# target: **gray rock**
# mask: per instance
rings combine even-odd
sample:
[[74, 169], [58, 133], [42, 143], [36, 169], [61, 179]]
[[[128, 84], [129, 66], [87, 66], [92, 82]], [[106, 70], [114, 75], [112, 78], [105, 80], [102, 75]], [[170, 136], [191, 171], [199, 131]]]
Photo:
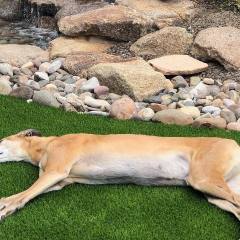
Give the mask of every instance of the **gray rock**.
[[33, 96], [34, 90], [33, 92], [32, 88], [25, 86], [21, 86], [13, 90], [10, 94], [10, 96], [15, 96], [13, 97], [21, 98], [25, 100], [31, 99]]
[[226, 98], [227, 99], [223, 99], [223, 102], [226, 107], [229, 108], [233, 105], [235, 105], [235, 102], [233, 100]]
[[60, 88], [65, 88], [65, 83], [59, 80], [54, 80], [56, 81], [51, 82], [59, 88], [62, 87]]
[[173, 101], [178, 101], [179, 99], [183, 100], [192, 99], [193, 97], [191, 93], [191, 90], [188, 88], [183, 88], [185, 89], [180, 89], [178, 93], [174, 94], [172, 98]]
[[64, 82], [68, 84], [75, 84], [76, 83], [76, 79], [72, 78], [74, 77], [69, 76]]
[[85, 107], [83, 102], [80, 97], [79, 98], [76, 94], [72, 93], [69, 93], [71, 94], [66, 95], [66, 101], [72, 105], [77, 111], [83, 112], [85, 111]]
[[214, 96], [212, 97], [217, 96], [220, 92], [220, 87], [216, 85], [207, 85], [211, 88], [209, 88], [210, 92], [209, 92], [211, 96]]
[[7, 63], [0, 63], [0, 73], [4, 75], [8, 75], [12, 77], [13, 75], [13, 69], [11, 65]]
[[65, 91], [66, 93], [70, 93], [74, 92], [75, 88], [75, 85], [73, 84], [65, 84]]
[[234, 113], [239, 120], [240, 116], [240, 105], [234, 104], [235, 105], [231, 105], [229, 108], [229, 111], [230, 109], [233, 113], [234, 111]]
[[197, 76], [194, 76], [190, 77], [190, 86], [194, 86], [198, 85], [201, 81], [201, 78]]
[[239, 102], [240, 98], [239, 93], [234, 90], [230, 90], [228, 93], [228, 95], [232, 101], [236, 102], [235, 103]]
[[27, 85], [33, 89], [34, 90], [40, 90], [40, 86], [39, 83], [33, 80], [28, 80]]
[[39, 87], [41, 88], [47, 85], [47, 83], [48, 85], [50, 81], [48, 80], [42, 80], [37, 83], [41, 86]]
[[227, 123], [234, 122], [238, 121], [237, 120], [235, 114], [231, 111], [227, 109], [223, 109], [220, 114], [221, 117], [225, 119]]
[[35, 91], [33, 97], [33, 101], [45, 105], [58, 108], [60, 107], [60, 104], [56, 99], [49, 91], [45, 90], [41, 90], [39, 91]]
[[172, 79], [174, 87], [175, 88], [183, 88], [188, 87], [188, 83], [187, 82], [184, 78], [185, 77], [179, 76], [177, 76]]
[[178, 102], [178, 104], [180, 107], [189, 106], [195, 106], [195, 104], [193, 100], [191, 99], [185, 99], [187, 100], [182, 100]]
[[166, 105], [170, 104], [171, 103], [172, 103], [171, 95], [167, 94], [162, 96], [161, 97], [161, 104]]
[[101, 116], [107, 116], [111, 115], [107, 112], [97, 111], [89, 111], [91, 112], [87, 112], [87, 114]]
[[161, 96], [157, 95], [155, 96], [151, 96], [148, 98], [144, 99], [144, 102], [151, 103], [161, 103]]

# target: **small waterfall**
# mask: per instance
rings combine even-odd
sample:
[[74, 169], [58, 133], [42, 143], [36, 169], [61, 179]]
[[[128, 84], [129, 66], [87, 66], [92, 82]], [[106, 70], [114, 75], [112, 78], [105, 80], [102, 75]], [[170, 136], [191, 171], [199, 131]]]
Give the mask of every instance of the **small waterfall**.
[[35, 2], [33, 3], [29, 0], [20, 0], [20, 10], [22, 17], [23, 20], [33, 24], [36, 26], [40, 26], [41, 24], [41, 18], [44, 17], [49, 17], [53, 18], [59, 9], [53, 4], [52, 3], [48, 4], [43, 4], [39, 5]]

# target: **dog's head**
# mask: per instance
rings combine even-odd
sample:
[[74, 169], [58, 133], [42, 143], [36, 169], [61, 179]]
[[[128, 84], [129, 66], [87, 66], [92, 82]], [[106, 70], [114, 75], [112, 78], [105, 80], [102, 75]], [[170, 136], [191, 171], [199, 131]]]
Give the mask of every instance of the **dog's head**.
[[41, 136], [40, 132], [36, 130], [32, 129], [27, 129], [29, 130], [22, 131], [14, 135], [4, 138], [0, 141], [0, 162], [17, 161], [25, 160], [29, 159], [29, 156], [26, 150], [29, 141], [31, 137], [36, 136]]

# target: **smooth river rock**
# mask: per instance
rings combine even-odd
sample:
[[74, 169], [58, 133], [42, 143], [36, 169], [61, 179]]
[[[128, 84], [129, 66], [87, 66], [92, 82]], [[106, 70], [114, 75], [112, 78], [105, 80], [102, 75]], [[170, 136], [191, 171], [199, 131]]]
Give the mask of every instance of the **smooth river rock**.
[[167, 124], [185, 125], [189, 125], [193, 123], [193, 119], [192, 116], [183, 112], [178, 109], [168, 109], [160, 111], [156, 113], [152, 119], [153, 121], [160, 122]]

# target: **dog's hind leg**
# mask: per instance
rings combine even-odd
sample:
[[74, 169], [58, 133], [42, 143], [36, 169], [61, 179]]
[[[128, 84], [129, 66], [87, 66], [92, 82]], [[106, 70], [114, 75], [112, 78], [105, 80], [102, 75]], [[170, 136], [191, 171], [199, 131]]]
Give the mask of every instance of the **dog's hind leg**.
[[206, 196], [209, 203], [211, 203], [224, 210], [230, 212], [234, 214], [239, 221], [240, 219], [240, 209], [231, 203], [225, 200], [215, 198], [207, 196]]
[[238, 160], [236, 160], [236, 157], [240, 152], [239, 146], [234, 142], [227, 142], [228, 146], [223, 140], [218, 143], [214, 143], [214, 146], [210, 145], [206, 146], [195, 155], [190, 165], [190, 169], [189, 174], [187, 178], [187, 183], [197, 190], [198, 190], [211, 196], [233, 203], [236, 207], [240, 207], [240, 195], [232, 190], [225, 178], [230, 172], [238, 166]]

